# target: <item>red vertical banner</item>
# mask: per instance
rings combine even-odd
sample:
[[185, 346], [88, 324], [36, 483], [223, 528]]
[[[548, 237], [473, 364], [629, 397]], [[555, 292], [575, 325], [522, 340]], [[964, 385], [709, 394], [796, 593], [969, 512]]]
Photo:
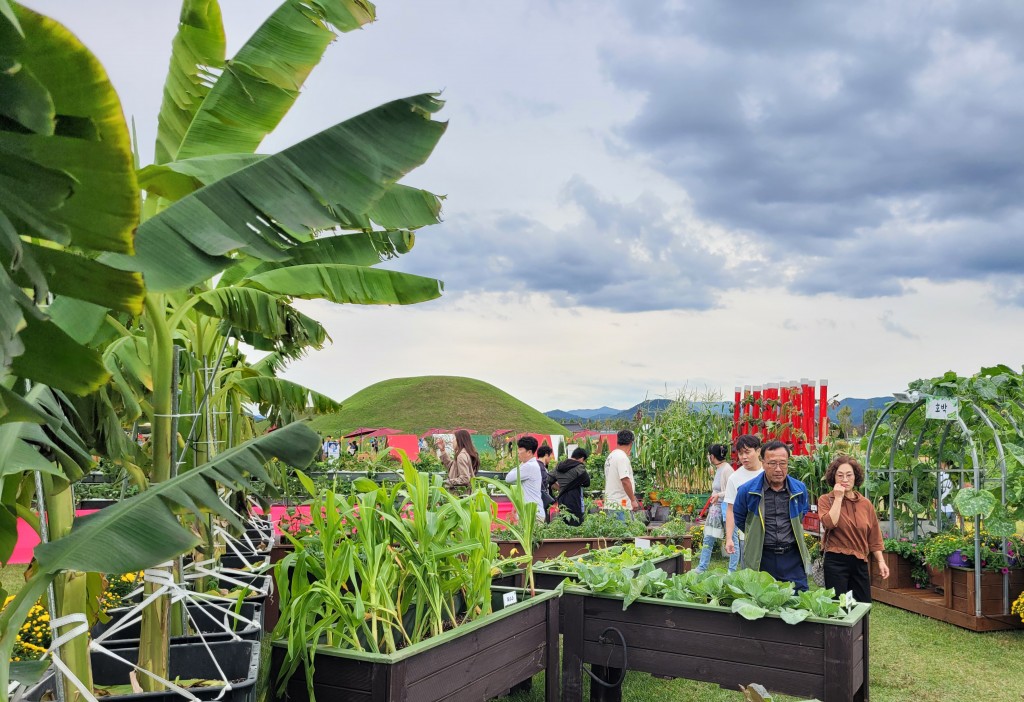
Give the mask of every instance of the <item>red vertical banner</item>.
[[738, 437], [740, 424], [741, 400], [741, 396], [742, 388], [738, 386], [734, 390], [733, 427], [732, 434], [733, 446]]
[[764, 435], [762, 421], [762, 416], [761, 399], [763, 395], [762, 386], [755, 385], [752, 389], [752, 396], [753, 400], [752, 411], [752, 433], [756, 434], [763, 437]]
[[782, 424], [782, 429], [780, 433], [780, 439], [785, 443], [790, 444], [792, 434], [790, 430], [790, 425], [793, 414], [790, 407], [790, 400], [791, 396], [790, 389], [793, 383], [792, 381], [787, 381], [781, 386], [779, 397], [780, 406], [779, 415], [779, 420]]
[[764, 386], [763, 395], [764, 400], [763, 404], [762, 417], [765, 423], [763, 435], [763, 440], [768, 441], [777, 438], [777, 432], [773, 425], [777, 420], [778, 416], [776, 403], [778, 392], [778, 385], [770, 383]]
[[792, 415], [793, 452], [797, 455], [805, 455], [805, 445], [803, 431], [803, 388], [801, 384], [793, 380], [791, 392]]
[[803, 413], [803, 423], [806, 444], [805, 449], [808, 453], [812, 452], [816, 444], [815, 431], [814, 409], [815, 405], [814, 387], [809, 379], [803, 379], [803, 393], [804, 398]]
[[819, 436], [818, 440], [819, 444], [824, 444], [828, 435], [828, 401], [827, 388], [828, 382], [826, 378], [819, 381]]
[[751, 386], [744, 386], [743, 397], [743, 415], [744, 419], [742, 431], [743, 434], [750, 434], [750, 424], [749, 420], [752, 410], [749, 400], [751, 397]]

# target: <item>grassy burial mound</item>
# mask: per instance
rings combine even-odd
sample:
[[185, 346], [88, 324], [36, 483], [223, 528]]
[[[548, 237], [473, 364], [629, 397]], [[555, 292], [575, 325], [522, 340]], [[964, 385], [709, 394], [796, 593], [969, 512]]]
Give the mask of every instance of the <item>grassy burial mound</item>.
[[491, 384], [470, 378], [445, 376], [424, 376], [409, 378], [396, 378], [380, 382], [363, 389], [344, 401], [342, 411], [317, 417], [311, 421], [312, 428], [324, 435], [343, 435], [358, 427], [390, 427], [416, 434], [434, 427], [466, 427], [486, 434], [501, 429], [510, 429], [540, 433], [565, 433], [563, 427], [540, 412]]

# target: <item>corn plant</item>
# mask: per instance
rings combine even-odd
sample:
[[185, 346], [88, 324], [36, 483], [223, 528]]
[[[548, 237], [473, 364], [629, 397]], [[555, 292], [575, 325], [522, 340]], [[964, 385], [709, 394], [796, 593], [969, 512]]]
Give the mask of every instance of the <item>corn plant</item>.
[[639, 485], [647, 474], [653, 473], [653, 478], [661, 487], [676, 486], [690, 492], [702, 493], [710, 491], [711, 479], [707, 470], [707, 447], [714, 443], [728, 443], [731, 427], [731, 417], [721, 411], [724, 406], [719, 395], [710, 391], [700, 394], [683, 389], [664, 411], [649, 419], [637, 431], [634, 465]]
[[526, 501], [523, 494], [521, 483], [512, 485], [486, 478], [476, 478], [478, 482], [482, 483], [506, 496], [513, 504], [514, 510], [508, 519], [495, 519], [496, 523], [514, 539], [519, 542], [523, 550], [522, 555], [499, 562], [496, 566], [501, 567], [511, 564], [523, 564], [525, 579], [531, 595], [535, 595], [535, 581], [533, 571], [534, 534], [538, 526], [536, 516], [537, 504]]
[[420, 472], [403, 456], [404, 480], [387, 489], [365, 479], [355, 482], [356, 493], [346, 496], [326, 489], [311, 501], [312, 535], [299, 539], [286, 535], [296, 549], [276, 566], [275, 577], [280, 594], [281, 616], [272, 636], [287, 641], [288, 648], [280, 679], [282, 688], [301, 663], [305, 669], [311, 699], [316, 644], [387, 654], [442, 633], [445, 629], [491, 612], [491, 568], [497, 549], [489, 537], [494, 503], [480, 490], [460, 497], [442, 490], [440, 476]]

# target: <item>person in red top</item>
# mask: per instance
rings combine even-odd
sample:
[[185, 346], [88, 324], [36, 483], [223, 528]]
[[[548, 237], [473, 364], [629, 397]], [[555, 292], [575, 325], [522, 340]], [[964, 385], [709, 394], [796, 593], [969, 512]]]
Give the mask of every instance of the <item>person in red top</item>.
[[858, 602], [871, 602], [869, 562], [872, 555], [876, 558], [882, 579], [888, 579], [889, 569], [884, 559], [882, 538], [877, 515], [871, 502], [856, 490], [864, 482], [864, 471], [858, 461], [849, 456], [840, 455], [829, 466], [824, 479], [834, 490], [818, 498], [818, 511], [825, 533], [823, 540], [825, 587], [834, 589], [837, 595], [851, 591]]

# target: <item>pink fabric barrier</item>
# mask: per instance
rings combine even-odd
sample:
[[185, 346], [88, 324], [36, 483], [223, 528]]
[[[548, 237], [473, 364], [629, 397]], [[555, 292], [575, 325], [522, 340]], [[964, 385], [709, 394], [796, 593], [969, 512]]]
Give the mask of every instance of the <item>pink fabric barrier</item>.
[[[271, 505], [271, 520], [274, 526], [276, 535], [282, 533], [279, 524], [281, 519], [289, 508], [283, 505]], [[509, 515], [514, 514], [514, 507], [511, 502], [504, 500], [496, 501], [497, 511], [497, 517], [500, 519], [508, 519]], [[310, 509], [309, 505], [298, 505], [291, 508], [304, 515], [309, 515]], [[254, 511], [259, 512], [258, 508], [254, 508]]]
[[[12, 555], [6, 565], [17, 564], [26, 564], [30, 563], [33, 557], [35, 547], [39, 544], [41, 540], [38, 534], [25, 520], [18, 518], [17, 525], [18, 540]], [[96, 512], [98, 510], [75, 510], [76, 516], [82, 516]]]
[[[23, 519], [19, 518], [17, 522], [18, 538], [16, 546], [10, 559], [5, 565], [24, 564], [30, 563], [33, 557], [35, 547], [41, 542], [38, 533]], [[271, 505], [271, 520], [275, 529], [275, 533], [280, 534], [279, 523], [288, 508], [283, 505]], [[498, 517], [504, 519], [514, 512], [513, 504], [506, 501], [497, 501], [497, 507]], [[305, 515], [309, 515], [309, 505], [298, 505], [293, 508]], [[76, 510], [76, 516], [82, 516], [96, 512], [98, 510]], [[259, 508], [254, 508], [253, 512], [262, 513]]]
[[390, 455], [398, 459], [399, 455], [395, 449], [403, 449], [411, 462], [417, 460], [419, 452], [419, 439], [414, 435], [400, 434], [387, 436], [387, 441]]

